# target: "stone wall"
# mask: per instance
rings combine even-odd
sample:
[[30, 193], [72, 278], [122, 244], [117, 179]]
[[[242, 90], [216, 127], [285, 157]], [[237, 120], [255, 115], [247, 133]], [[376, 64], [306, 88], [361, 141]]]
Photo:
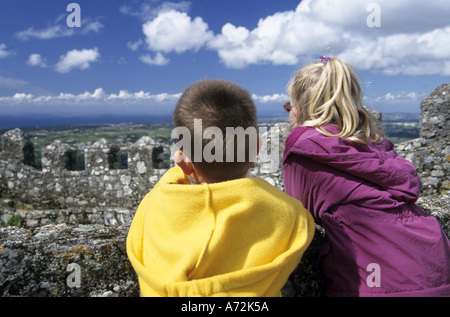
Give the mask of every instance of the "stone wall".
[[[149, 137], [143, 137], [128, 148], [127, 169], [120, 169], [119, 147], [102, 138], [84, 150], [85, 170], [79, 171], [75, 170], [76, 162], [76, 150], [68, 145], [56, 140], [48, 146], [42, 149], [42, 170], [34, 168], [34, 145], [19, 128], [6, 132], [2, 137], [3, 151], [0, 152], [0, 196], [9, 198], [18, 208], [13, 212], [20, 215], [25, 226], [34, 227], [51, 223], [123, 225], [131, 219], [135, 210], [142, 199], [154, 186], [167, 169], [156, 168], [158, 156], [162, 152], [170, 153], [173, 149], [157, 143]], [[289, 125], [280, 123], [270, 127], [264, 126], [259, 129], [262, 134], [263, 146], [255, 166], [249, 172], [249, 177], [262, 177], [278, 188], [283, 189], [282, 174], [280, 167], [285, 139], [289, 133]], [[0, 223], [7, 223], [12, 215], [10, 211], [4, 211], [0, 216]]]
[[[41, 297], [98, 297], [134, 297], [139, 295], [139, 286], [137, 277], [126, 255], [126, 240], [129, 224], [114, 226], [96, 224], [84, 225], [69, 225], [63, 223], [31, 228], [20, 228], [13, 226], [0, 229], [0, 297], [14, 296]], [[320, 248], [323, 238], [323, 230], [317, 226], [315, 236], [310, 246], [305, 253], [300, 264], [292, 274], [282, 290], [284, 297], [323, 297], [325, 288], [325, 281], [320, 268]], [[419, 204], [424, 210], [437, 218], [448, 236], [450, 236], [450, 198], [443, 199], [436, 197], [419, 198]], [[79, 277], [78, 283], [73, 277], [76, 272], [72, 266], [78, 267]], [[0, 205], [0, 210], [9, 207]]]
[[445, 84], [440, 86], [429, 95], [421, 104], [421, 115], [420, 138], [397, 145], [396, 149], [399, 155], [404, 157], [411, 161], [415, 166], [422, 181], [422, 196], [440, 195], [448, 193], [450, 189], [450, 84]]
[[125, 243], [128, 227], [109, 227], [98, 225], [85, 225], [69, 226], [65, 224], [43, 226], [35, 230], [15, 227], [0, 228], [0, 296], [59, 297], [67, 296], [78, 297], [125, 296], [130, 297], [139, 295], [139, 287], [136, 275], [126, 255]]
[[143, 137], [128, 148], [128, 169], [120, 169], [119, 147], [102, 139], [97, 141], [84, 151], [86, 169], [82, 171], [75, 171], [76, 159], [75, 149], [57, 140], [42, 150], [42, 171], [34, 168], [34, 147], [26, 135], [18, 128], [5, 133], [2, 137], [3, 150], [0, 154], [0, 191], [10, 197], [19, 202], [36, 206], [56, 206], [60, 208], [86, 208], [109, 207], [135, 208], [142, 198], [154, 185], [165, 171], [153, 167], [152, 153], [159, 146], [149, 137]]
[[[135, 209], [146, 193], [150, 191], [166, 170], [157, 168], [154, 162], [162, 151], [170, 153], [172, 149], [157, 143], [149, 137], [143, 137], [128, 148], [127, 169], [121, 169], [120, 162], [119, 147], [102, 138], [84, 150], [85, 170], [76, 172], [76, 150], [68, 145], [57, 140], [48, 146], [42, 149], [42, 170], [36, 169], [34, 165], [34, 145], [20, 128], [6, 132], [2, 137], [3, 151], [0, 152], [0, 194], [6, 195], [19, 202], [36, 206], [56, 206], [60, 208], [80, 208], [117, 207]], [[280, 169], [284, 140], [288, 132], [288, 126], [281, 124], [276, 124], [268, 130], [266, 126], [259, 129], [263, 132], [264, 146], [255, 166], [248, 175], [272, 175], [269, 181], [275, 185], [279, 185]], [[272, 160], [271, 149], [271, 135], [277, 138], [277, 146], [276, 160]]]

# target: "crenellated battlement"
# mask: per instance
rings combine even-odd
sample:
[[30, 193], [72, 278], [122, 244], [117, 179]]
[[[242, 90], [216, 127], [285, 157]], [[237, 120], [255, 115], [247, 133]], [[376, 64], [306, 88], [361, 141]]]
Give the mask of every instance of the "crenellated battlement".
[[56, 141], [42, 149], [42, 171], [34, 167], [34, 145], [26, 135], [19, 128], [6, 132], [2, 137], [3, 150], [0, 154], [0, 191], [23, 203], [27, 203], [37, 206], [57, 206], [61, 208], [98, 207], [112, 207], [135, 208], [142, 198], [156, 183], [160, 177], [166, 170], [154, 168], [154, 152], [161, 152], [160, 146], [150, 137], [143, 137], [128, 148], [128, 168], [121, 169], [120, 162], [119, 147], [104, 139], [100, 139], [84, 150], [85, 169], [81, 171], [76, 171], [76, 150], [69, 145]]
[[[84, 170], [76, 170], [77, 162], [77, 150], [72, 147], [57, 140], [42, 149], [42, 170], [35, 168], [35, 160], [34, 145], [23, 131], [19, 129], [7, 131], [2, 137], [3, 150], [0, 154], [0, 194], [6, 195], [19, 202], [32, 205], [36, 207], [66, 208], [126, 208], [132, 210], [136, 209], [141, 200], [155, 185], [166, 170], [159, 168], [159, 157], [162, 152], [173, 158], [172, 149], [165, 145], [161, 145], [148, 136], [144, 136], [127, 148], [127, 168], [122, 168], [120, 162], [120, 147], [104, 139], [100, 139], [84, 149]], [[263, 141], [262, 148], [254, 167], [249, 172], [249, 177], [263, 177], [272, 184], [282, 189], [281, 161], [285, 138], [289, 133], [289, 124], [278, 123], [269, 128], [263, 126], [260, 130]], [[171, 166], [175, 165], [172, 160]]]

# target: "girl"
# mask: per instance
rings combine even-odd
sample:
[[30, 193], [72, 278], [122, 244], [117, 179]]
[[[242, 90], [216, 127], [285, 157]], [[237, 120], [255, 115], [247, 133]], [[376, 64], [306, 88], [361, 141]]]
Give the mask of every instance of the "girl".
[[325, 231], [325, 239], [321, 252], [324, 274], [328, 281], [327, 296], [450, 296], [450, 242], [435, 218], [423, 212], [415, 203], [418, 197], [421, 184], [413, 165], [396, 154], [393, 144], [384, 138], [381, 126], [363, 107], [361, 89], [353, 68], [339, 59], [322, 57], [322, 62], [312, 64], [299, 71], [289, 84], [288, 91], [291, 101], [284, 105], [294, 129], [286, 142], [283, 164], [284, 185], [287, 193], [301, 201]]

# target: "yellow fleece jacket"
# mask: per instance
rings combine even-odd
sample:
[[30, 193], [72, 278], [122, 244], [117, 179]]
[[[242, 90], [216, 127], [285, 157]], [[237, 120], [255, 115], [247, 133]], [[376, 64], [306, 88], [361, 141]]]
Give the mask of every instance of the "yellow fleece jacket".
[[127, 250], [128, 256], [139, 278], [141, 296], [187, 297], [202, 296], [238, 297], [242, 296], [281, 296], [281, 290], [291, 273], [299, 263], [304, 252], [311, 242], [315, 229], [313, 218], [300, 202], [284, 193], [260, 178], [247, 178], [212, 184], [191, 185], [189, 179], [178, 166], [168, 171], [142, 201], [136, 212], [127, 237]]

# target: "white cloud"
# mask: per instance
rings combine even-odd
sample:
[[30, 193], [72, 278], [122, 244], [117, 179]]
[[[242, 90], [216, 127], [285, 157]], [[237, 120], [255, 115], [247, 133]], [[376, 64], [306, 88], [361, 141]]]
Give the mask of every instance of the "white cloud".
[[140, 60], [145, 63], [150, 65], [154, 65], [161, 66], [166, 65], [171, 61], [165, 57], [160, 53], [158, 52], [154, 58], [147, 54], [140, 57]]
[[[97, 88], [92, 92], [86, 91], [82, 93], [78, 94], [63, 92], [57, 95], [42, 95], [38, 96], [28, 93], [16, 93], [11, 96], [0, 97], [0, 111], [5, 107], [11, 111], [15, 108], [20, 109], [24, 106], [28, 106], [35, 107], [43, 112], [48, 111], [58, 111], [58, 109], [65, 110], [69, 108], [79, 111], [83, 111], [88, 108], [94, 112], [99, 111], [106, 113], [113, 109], [121, 109], [125, 111], [139, 107], [162, 107], [166, 110], [175, 106], [182, 94], [183, 93], [160, 93], [154, 94], [150, 92], [143, 91], [131, 92], [127, 90], [121, 90], [117, 93], [108, 93], [102, 88]], [[364, 102], [371, 106], [382, 107], [391, 107], [395, 105], [395, 108], [406, 107], [407, 111], [419, 104], [428, 95], [424, 93], [400, 91], [402, 92], [390, 92], [380, 96], [364, 96]], [[281, 105], [290, 98], [285, 94], [260, 95], [252, 94], [252, 98], [259, 109], [282, 109]], [[19, 82], [22, 86], [28, 83]], [[2, 83], [2, 77], [0, 77], [0, 87]], [[273, 107], [275, 104], [277, 108]]]
[[192, 4], [187, 1], [182, 1], [176, 2], [165, 1], [161, 3], [157, 0], [151, 0], [140, 3], [139, 8], [133, 8], [127, 5], [120, 6], [120, 12], [126, 15], [135, 16], [142, 20], [142, 21], [146, 22], [155, 18], [160, 14], [164, 12], [170, 11], [187, 12]]
[[51, 23], [45, 28], [39, 29], [35, 29], [34, 27], [30, 27], [27, 29], [16, 33], [15, 36], [19, 39], [23, 41], [29, 40], [33, 38], [46, 40], [55, 38], [68, 37], [79, 34], [98, 33], [104, 26], [103, 24], [97, 21], [90, 18], [86, 18], [81, 21], [81, 28], [69, 28], [66, 23], [65, 15], [60, 15], [55, 21]]
[[167, 53], [172, 52], [182, 53], [188, 50], [197, 50], [204, 47], [216, 51], [220, 59], [226, 67], [240, 69], [254, 64], [297, 65], [320, 55], [337, 56], [353, 64], [359, 69], [379, 72], [390, 75], [397, 74], [417, 75], [430, 74], [450, 75], [450, 2], [446, 0], [421, 1], [411, 0], [379, 0], [375, 2], [380, 8], [381, 27], [369, 28], [367, 21], [372, 12], [367, 8], [374, 0], [342, 0], [338, 1], [322, 0], [302, 0], [295, 9], [261, 18], [255, 28], [251, 29], [226, 23], [219, 34], [212, 34], [207, 23], [200, 16], [192, 20], [185, 11], [179, 12], [174, 8], [152, 12], [151, 20], [144, 23], [143, 30], [150, 51]]
[[56, 106], [85, 105], [89, 106], [96, 105], [100, 106], [109, 105], [123, 105], [149, 103], [154, 103], [158, 104], [165, 103], [175, 104], [182, 94], [170, 94], [166, 93], [156, 94], [152, 94], [148, 92], [141, 91], [132, 93], [122, 89], [118, 94], [113, 93], [109, 94], [104, 91], [103, 88], [97, 88], [92, 93], [87, 91], [81, 94], [63, 93], [63, 92], [58, 95], [38, 96], [31, 94], [21, 93], [17, 93], [9, 97], [0, 97], [0, 105], [19, 105], [30, 104], [40, 106], [58, 105]]
[[436, 74], [444, 76], [450, 76], [450, 70], [449, 66], [450, 60], [450, 27], [448, 27], [423, 33], [403, 34], [394, 34], [371, 40], [361, 37], [354, 37], [352, 47], [339, 54], [341, 58], [353, 64], [361, 70], [366, 70], [377, 71], [389, 75], [405, 74], [406, 75], [431, 75]]
[[[6, 97], [0, 97], [0, 105], [21, 105], [30, 104], [40, 106], [44, 106], [55, 105], [59, 106], [82, 105], [96, 105], [100, 106], [111, 105], [120, 105], [124, 106], [133, 104], [137, 105], [141, 104], [158, 105], [175, 105], [178, 101], [182, 94], [181, 92], [173, 94], [167, 93], [151, 94], [153, 93], [142, 91], [134, 92], [130, 92], [126, 90], [121, 90], [117, 93], [106, 93], [103, 88], [97, 88], [92, 92], [86, 91], [80, 94], [66, 93], [61, 93], [58, 95], [36, 96], [32, 94], [22, 93], [17, 93], [12, 96]], [[257, 104], [268, 104], [272, 103], [281, 104], [290, 98], [284, 94], [263, 95], [263, 96], [253, 94], [252, 97]]]
[[167, 53], [172, 52], [182, 53], [189, 50], [193, 50], [196, 51], [204, 46], [207, 42], [213, 38], [213, 32], [208, 30], [208, 26], [202, 19], [198, 17], [192, 20], [186, 13], [175, 11], [165, 11], [153, 20], [148, 22], [143, 25], [143, 32], [146, 37], [146, 42], [150, 50]]
[[140, 39], [134, 42], [128, 42], [127, 45], [128, 48], [133, 51], [137, 51], [139, 48], [143, 43], [142, 39]]
[[40, 54], [31, 54], [29, 57], [27, 64], [31, 66], [37, 66], [42, 68], [46, 68], [47, 66], [46, 62], [42, 58]]
[[11, 51], [6, 50], [6, 45], [4, 43], [0, 43], [0, 59], [5, 58], [13, 54], [13, 52]]
[[265, 104], [268, 103], [275, 103], [282, 104], [288, 100], [290, 100], [290, 98], [288, 95], [284, 94], [277, 94], [260, 96], [255, 94], [253, 94], [252, 97], [256, 104], [257, 103]]
[[427, 94], [423, 93], [411, 92], [407, 92], [403, 91], [398, 93], [389, 92], [384, 95], [372, 99], [367, 97], [367, 101], [370, 101], [370, 103], [376, 104], [391, 105], [389, 104], [395, 105], [406, 104], [404, 105], [420, 104], [421, 101], [427, 97]]
[[17, 88], [19, 88], [29, 84], [29, 83], [23, 80], [19, 79], [11, 78], [0, 76], [0, 87]]
[[46, 39], [51, 39], [56, 37], [60, 37], [69, 36], [73, 33], [73, 30], [69, 29], [65, 29], [63, 30], [61, 26], [59, 26], [53, 25], [55, 26], [50, 26], [45, 29], [37, 30], [35, 30], [33, 26], [23, 31], [16, 33], [16, 37], [24, 41], [31, 39], [29, 38]]
[[99, 61], [100, 54], [97, 48], [92, 49], [74, 50], [68, 52], [60, 57], [60, 61], [56, 65], [56, 71], [61, 73], [65, 73], [69, 72], [73, 69], [77, 68], [83, 70], [88, 69], [91, 63]]
[[[447, 25], [449, 25], [450, 3], [446, 1], [436, 1], [432, 3], [419, 3], [410, 0], [396, 1], [378, 0], [381, 10], [382, 28], [370, 28], [367, 24], [367, 19], [371, 12], [366, 11], [368, 4], [374, 1], [360, 1], [346, 0], [338, 1], [316, 0], [303, 0], [296, 10], [278, 13], [260, 20], [257, 27], [251, 31], [231, 25], [225, 25], [222, 30], [222, 34], [217, 35], [210, 43], [210, 47], [216, 50], [222, 60], [228, 67], [241, 68], [251, 64], [267, 63], [292, 65], [297, 64], [304, 55], [336, 55], [356, 64], [360, 69], [381, 71], [387, 74], [402, 73], [406, 74], [437, 73], [449, 76], [442, 64], [450, 60], [450, 33]], [[421, 60], [430, 61], [431, 65], [424, 63], [423, 66], [411, 67]], [[438, 15], [424, 15], [424, 12], [440, 11]]]
[[15, 102], [23, 103], [24, 102], [28, 102], [32, 101], [34, 96], [31, 94], [19, 93], [15, 93], [11, 98], [12, 101]]

